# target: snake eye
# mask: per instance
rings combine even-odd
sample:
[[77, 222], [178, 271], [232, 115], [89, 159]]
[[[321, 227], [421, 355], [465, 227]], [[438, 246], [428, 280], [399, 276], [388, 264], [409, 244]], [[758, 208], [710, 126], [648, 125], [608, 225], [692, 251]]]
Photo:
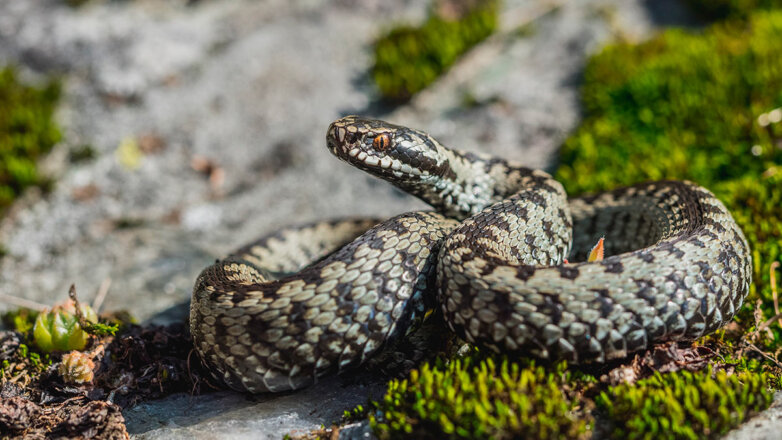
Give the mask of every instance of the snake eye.
[[391, 142], [390, 136], [386, 133], [383, 133], [376, 136], [373, 141], [373, 146], [376, 150], [380, 151], [384, 151], [390, 146]]

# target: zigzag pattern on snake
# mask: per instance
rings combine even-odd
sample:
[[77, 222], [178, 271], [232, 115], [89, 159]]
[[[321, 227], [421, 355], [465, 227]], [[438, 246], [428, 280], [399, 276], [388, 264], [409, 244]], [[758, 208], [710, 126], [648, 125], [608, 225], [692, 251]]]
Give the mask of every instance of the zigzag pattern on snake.
[[[233, 388], [253, 392], [284, 391], [308, 386], [325, 374], [342, 371], [367, 361], [381, 349], [420, 325], [429, 310], [440, 308], [451, 331], [470, 342], [510, 355], [595, 363], [620, 358], [661, 341], [695, 339], [719, 328], [732, 318], [749, 291], [752, 270], [747, 241], [724, 205], [707, 190], [690, 182], [670, 181], [653, 182], [568, 200], [562, 185], [546, 173], [498, 158], [448, 149], [422, 131], [350, 115], [332, 123], [327, 132], [327, 146], [336, 156], [426, 201], [437, 211], [406, 213], [378, 224], [376, 220], [339, 221], [283, 230], [250, 244], [204, 270], [195, 283], [189, 321], [197, 352], [218, 378]], [[582, 262], [591, 245], [604, 235], [607, 258], [598, 262]]]

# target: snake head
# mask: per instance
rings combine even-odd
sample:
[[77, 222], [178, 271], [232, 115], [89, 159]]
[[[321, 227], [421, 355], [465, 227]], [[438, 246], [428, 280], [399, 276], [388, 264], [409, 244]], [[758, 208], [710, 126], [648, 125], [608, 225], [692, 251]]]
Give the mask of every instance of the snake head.
[[449, 170], [448, 162], [442, 153], [442, 147], [430, 136], [422, 131], [400, 126], [383, 121], [355, 116], [346, 116], [334, 122], [329, 126], [327, 134], [327, 143], [329, 150], [339, 158], [361, 169], [398, 185], [408, 181], [420, 181], [428, 176], [441, 176]]

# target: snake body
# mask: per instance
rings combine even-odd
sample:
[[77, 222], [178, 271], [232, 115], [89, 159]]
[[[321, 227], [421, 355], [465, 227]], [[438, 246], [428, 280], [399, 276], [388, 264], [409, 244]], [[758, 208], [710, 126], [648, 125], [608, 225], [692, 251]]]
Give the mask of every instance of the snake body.
[[[562, 185], [546, 173], [498, 158], [448, 149], [423, 131], [350, 115], [332, 123], [327, 132], [328, 149], [338, 157], [426, 201], [437, 211], [405, 213], [378, 224], [372, 220], [343, 221], [286, 229], [251, 244], [204, 270], [196, 281], [192, 297], [190, 326], [197, 352], [218, 377], [233, 388], [253, 392], [283, 391], [305, 387], [324, 375], [359, 365], [418, 325], [431, 309], [441, 308], [449, 329], [468, 341], [502, 353], [583, 362], [617, 359], [661, 341], [694, 339], [715, 330], [730, 320], [748, 294], [752, 270], [747, 241], [724, 205], [706, 189], [682, 180], [653, 182], [568, 200]], [[582, 262], [599, 237], [605, 237], [605, 260]], [[566, 256], [575, 263], [562, 264]]]

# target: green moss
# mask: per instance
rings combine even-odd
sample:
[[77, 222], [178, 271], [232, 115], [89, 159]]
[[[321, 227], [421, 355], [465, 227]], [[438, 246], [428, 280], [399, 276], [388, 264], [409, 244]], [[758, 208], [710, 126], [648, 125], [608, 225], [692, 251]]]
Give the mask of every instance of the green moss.
[[346, 410], [344, 411], [340, 421], [332, 424], [338, 426], [341, 424], [354, 422], [366, 419], [369, 414], [369, 407], [360, 404], [351, 410]]
[[52, 364], [52, 360], [48, 354], [40, 354], [32, 350], [25, 344], [20, 344], [13, 353], [5, 357], [0, 365], [0, 383], [4, 383], [9, 380], [24, 383], [31, 380], [35, 377], [46, 371]]
[[766, 10], [782, 7], [782, 1], [778, 0], [685, 0], [694, 12], [706, 18], [716, 19], [737, 18], [741, 19], [746, 17], [756, 10]]
[[72, 163], [79, 163], [89, 161], [95, 159], [97, 154], [94, 148], [90, 145], [82, 145], [73, 149], [69, 153], [69, 161]]
[[493, 0], [484, 2], [459, 20], [449, 20], [433, 15], [420, 27], [402, 26], [393, 29], [376, 41], [374, 48], [374, 62], [371, 73], [373, 79], [385, 99], [398, 101], [407, 99], [433, 82], [457, 60], [465, 52], [491, 34], [497, 26], [498, 14], [498, 2]]
[[654, 439], [659, 438], [686, 439], [715, 438], [741, 423], [754, 413], [766, 408], [772, 403], [774, 393], [767, 388], [768, 377], [764, 374], [741, 373], [728, 376], [725, 372], [719, 372], [712, 376], [712, 371], [702, 371], [696, 373], [684, 372], [663, 375], [657, 374], [634, 385], [620, 385], [600, 394], [596, 400], [597, 405], [608, 417], [613, 425], [612, 438], [623, 439]]
[[38, 312], [27, 308], [20, 308], [18, 309], [8, 311], [2, 314], [2, 322], [5, 327], [27, 336], [33, 329], [34, 324], [38, 315]]
[[[782, 126], [760, 127], [755, 120], [759, 115], [782, 105], [782, 45], [777, 44], [782, 32], [782, 16], [776, 13], [758, 16], [747, 26], [720, 25], [700, 36], [673, 29], [642, 45], [621, 45], [609, 47], [592, 59], [586, 69], [582, 96], [588, 118], [562, 148], [562, 164], [557, 174], [571, 192], [593, 191], [649, 179], [674, 178], [689, 178], [706, 185], [751, 174], [758, 176], [782, 159], [782, 151], [775, 145], [782, 135]], [[757, 157], [751, 151], [756, 144], [760, 146]]]
[[560, 363], [551, 373], [532, 363], [525, 365], [501, 359], [486, 359], [479, 361], [472, 358], [454, 360], [446, 365], [431, 366], [427, 363], [419, 370], [413, 370], [408, 379], [391, 381], [384, 399], [376, 404], [380, 416], [370, 416], [370, 422], [379, 438], [491, 438], [495, 439], [514, 438], [571, 438], [584, 437], [592, 422], [580, 412], [579, 401], [563, 391], [562, 387], [571, 381], [570, 373], [565, 370], [565, 363]]
[[59, 82], [52, 81], [40, 87], [29, 86], [20, 83], [13, 68], [0, 69], [0, 213], [26, 188], [43, 182], [36, 170], [36, 160], [43, 154], [49, 151], [60, 138], [60, 132], [52, 117], [60, 92]]
[[716, 25], [700, 35], [673, 29], [641, 45], [623, 44], [609, 47], [591, 60], [586, 70], [583, 97], [587, 118], [575, 134], [565, 142], [561, 155], [561, 165], [556, 175], [571, 194], [608, 189], [622, 185], [657, 179], [690, 179], [711, 189], [728, 207], [746, 234], [753, 251], [755, 283], [747, 307], [751, 308], [757, 295], [763, 299], [766, 317], [774, 314], [770, 308], [769, 265], [780, 258], [782, 203], [782, 123], [769, 122], [769, 115], [782, 106], [782, 24], [782, 12], [771, 12], [753, 16], [747, 22]]

